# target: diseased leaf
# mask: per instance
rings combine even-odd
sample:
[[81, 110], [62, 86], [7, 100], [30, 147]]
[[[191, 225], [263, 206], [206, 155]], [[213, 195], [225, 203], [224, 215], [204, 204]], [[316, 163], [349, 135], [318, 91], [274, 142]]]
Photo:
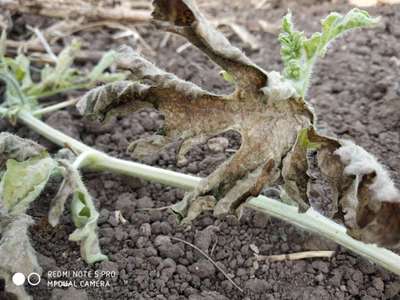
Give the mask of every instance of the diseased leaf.
[[[78, 104], [79, 111], [84, 115], [95, 116], [102, 120], [112, 114], [121, 114], [143, 108], [146, 102], [163, 112], [165, 118], [163, 143], [180, 139], [181, 145], [178, 154], [179, 164], [186, 164], [185, 155], [190, 147], [232, 129], [241, 135], [241, 146], [235, 153], [208, 176], [202, 180], [195, 190], [187, 193], [182, 201], [172, 208], [184, 223], [191, 221], [203, 211], [213, 208], [215, 215], [220, 216], [240, 210], [247, 198], [258, 195], [265, 185], [272, 187], [284, 183], [283, 198], [287, 195], [297, 202], [301, 210], [305, 211], [310, 205], [312, 178], [308, 171], [319, 171], [321, 181], [326, 182], [333, 213], [344, 220], [351, 233], [359, 239], [384, 245], [393, 245], [400, 242], [397, 191], [394, 199], [386, 200], [382, 190], [376, 194], [373, 187], [385, 177], [377, 166], [361, 176], [351, 173], [352, 167], [347, 166], [350, 162], [340, 157], [341, 141], [321, 135], [316, 130], [313, 109], [304, 99], [315, 60], [324, 55], [331, 41], [351, 29], [372, 26], [379, 20], [358, 9], [354, 9], [344, 16], [334, 12], [322, 21], [322, 31], [309, 37], [294, 29], [290, 12], [283, 21], [280, 41], [282, 45], [282, 57], [285, 67], [283, 76], [276, 72], [267, 73], [255, 64], [212, 27], [192, 0], [155, 0], [153, 15], [160, 27], [183, 36], [207, 55], [233, 78], [237, 90], [229, 95], [218, 95], [208, 92], [193, 84], [161, 70], [133, 51], [125, 47], [119, 56], [118, 66], [131, 72], [128, 80], [99, 87], [85, 95]], [[91, 211], [87, 204], [85, 192], [74, 196], [75, 223], [80, 226], [90, 219]], [[390, 220], [389, 224], [384, 222], [385, 217]]]
[[80, 243], [81, 250], [81, 254], [85, 261], [90, 264], [100, 261], [106, 260], [107, 256], [103, 255], [100, 249], [97, 230], [97, 222], [99, 215], [94, 205], [91, 197], [83, 183], [78, 172], [71, 168], [72, 174], [70, 175], [76, 183], [73, 194], [73, 199], [71, 205], [71, 213], [74, 223], [77, 228], [70, 236], [69, 239]]
[[27, 139], [24, 139], [12, 134], [3, 131], [0, 135], [0, 170], [1, 170], [6, 160], [10, 159], [14, 159], [21, 162], [33, 157], [39, 156], [45, 153], [45, 149], [41, 146], [34, 142]]
[[2, 178], [0, 184], [0, 191], [1, 203], [6, 212], [7, 215], [18, 215], [25, 212], [31, 202], [36, 199], [44, 188], [56, 166], [55, 160], [47, 156], [39, 156], [20, 162], [12, 159], [8, 160], [6, 165], [7, 169]]
[[59, 160], [58, 162], [60, 166], [61, 173], [64, 178], [59, 189], [57, 193], [51, 202], [48, 217], [49, 224], [54, 227], [59, 224], [59, 220], [64, 211], [65, 204], [68, 198], [72, 196], [77, 186], [77, 181], [76, 177], [77, 173], [73, 168], [68, 162], [63, 160]]
[[23, 286], [16, 286], [12, 281], [13, 274], [19, 272], [27, 276], [33, 272], [41, 274], [42, 270], [38, 263], [35, 252], [30, 243], [28, 235], [28, 227], [33, 224], [32, 218], [23, 213], [13, 217], [2, 217], [0, 220], [0, 234], [1, 238], [0, 243], [0, 277], [5, 279], [6, 283], [6, 291], [17, 295], [18, 299], [25, 300], [32, 299], [25, 291]]
[[377, 161], [375, 157], [360, 147], [349, 141], [342, 141], [342, 146], [336, 150], [335, 154], [339, 156], [342, 162], [345, 166], [344, 170], [344, 174], [353, 177], [353, 183], [347, 190], [340, 202], [341, 207], [344, 213], [344, 221], [350, 232], [354, 237], [368, 243], [376, 243], [383, 246], [400, 247], [400, 192], [395, 186], [388, 173], [382, 165]]
[[295, 31], [290, 11], [284, 18], [282, 24], [282, 32], [279, 37], [281, 44], [281, 54], [284, 65], [284, 70], [283, 75], [288, 79], [292, 81], [299, 95], [304, 97], [308, 88], [313, 66], [317, 58], [324, 56], [327, 49], [330, 44], [334, 39], [339, 37], [349, 30], [357, 28], [368, 27], [375, 25], [379, 22], [379, 18], [373, 18], [365, 11], [355, 8], [344, 16], [337, 13], [332, 13], [321, 21], [322, 27], [322, 31], [314, 34], [308, 39], [303, 32]]

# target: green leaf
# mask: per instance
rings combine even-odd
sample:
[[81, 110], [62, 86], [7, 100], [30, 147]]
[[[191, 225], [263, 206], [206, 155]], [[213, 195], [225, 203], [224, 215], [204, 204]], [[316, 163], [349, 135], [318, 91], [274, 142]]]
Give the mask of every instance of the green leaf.
[[220, 74], [224, 80], [231, 83], [235, 82], [235, 80], [232, 74], [229, 73], [225, 71], [221, 71]]
[[20, 76], [17, 76], [17, 80], [19, 80], [22, 84], [21, 88], [24, 89], [28, 88], [33, 84], [30, 71], [30, 61], [24, 54], [20, 53], [19, 53], [15, 60], [19, 68]]
[[71, 76], [71, 68], [76, 55], [80, 49], [80, 44], [78, 41], [74, 40], [71, 45], [62, 50], [58, 57], [56, 65], [54, 69], [54, 73], [52, 75], [53, 81], [56, 82], [60, 81]]
[[102, 58], [99, 63], [95, 66], [91, 72], [90, 71], [89, 77], [91, 81], [98, 81], [102, 75], [104, 75], [105, 70], [111, 66], [116, 61], [118, 57], [118, 53], [115, 51], [111, 50], [104, 54]]
[[31, 202], [36, 199], [44, 188], [57, 164], [52, 158], [42, 156], [31, 158], [25, 161], [19, 162], [12, 159], [8, 160], [6, 164], [6, 171], [0, 183], [0, 199], [8, 215], [17, 215], [25, 212]]
[[69, 239], [72, 241], [80, 242], [81, 250], [81, 254], [85, 261], [90, 264], [100, 261], [107, 260], [107, 256], [101, 253], [100, 246], [99, 246], [97, 222], [99, 215], [96, 209], [89, 193], [83, 183], [78, 172], [75, 169], [73, 175], [76, 185], [71, 205], [71, 210], [72, 218], [77, 229], [70, 235]]
[[0, 62], [5, 57], [6, 53], [6, 43], [7, 37], [6, 30], [4, 29], [1, 34], [0, 39]]
[[313, 67], [318, 57], [324, 56], [328, 47], [332, 41], [352, 29], [375, 26], [379, 21], [379, 18], [373, 18], [365, 11], [355, 8], [344, 16], [337, 13], [332, 13], [321, 21], [322, 27], [322, 32], [313, 34], [309, 39], [303, 32], [295, 31], [290, 11], [285, 17], [282, 22], [282, 32], [279, 36], [279, 40], [281, 44], [281, 54], [284, 66], [284, 75], [286, 79], [290, 80], [300, 96], [304, 97], [307, 91], [311, 76]]
[[308, 128], [303, 128], [299, 133], [298, 138], [298, 142], [302, 149], [309, 150], [316, 150], [320, 148], [322, 144], [311, 142], [308, 137]]

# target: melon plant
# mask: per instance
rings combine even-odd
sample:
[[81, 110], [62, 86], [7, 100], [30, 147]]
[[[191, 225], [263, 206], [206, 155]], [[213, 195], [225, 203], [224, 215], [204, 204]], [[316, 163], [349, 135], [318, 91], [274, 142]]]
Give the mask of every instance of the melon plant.
[[[314, 65], [319, 58], [324, 56], [332, 41], [352, 29], [375, 26], [380, 20], [357, 8], [344, 15], [332, 13], [321, 21], [321, 31], [309, 36], [295, 28], [290, 12], [284, 17], [280, 37], [283, 72], [265, 70], [255, 64], [242, 51], [235, 47], [207, 21], [192, 0], [154, 0], [153, 19], [158, 27], [184, 37], [222, 68], [223, 77], [236, 87], [233, 93], [226, 95], [212, 93], [159, 68], [128, 47], [122, 47], [118, 53], [111, 52], [91, 72], [84, 74], [72, 67], [73, 54], [70, 50], [62, 53], [55, 67], [44, 67], [40, 82], [34, 82], [30, 76], [29, 60], [21, 54], [14, 58], [5, 57], [4, 40], [0, 49], [0, 77], [6, 84], [4, 100], [0, 107], [0, 116], [22, 123], [65, 149], [52, 156], [40, 145], [7, 133], [0, 133], [0, 276], [5, 279], [7, 291], [14, 293], [21, 299], [30, 298], [21, 287], [12, 286], [11, 277], [14, 272], [41, 272], [34, 250], [30, 244], [27, 229], [33, 220], [26, 213], [29, 204], [39, 196], [51, 177], [59, 177], [63, 179], [57, 195], [52, 200], [48, 218], [51, 225], [56, 226], [67, 202], [71, 198], [71, 216], [77, 229], [69, 239], [80, 243], [82, 256], [88, 264], [107, 259], [101, 252], [98, 242], [97, 229], [98, 213], [79, 173], [82, 168], [100, 171], [104, 170], [155, 181], [187, 190], [184, 199], [171, 208], [182, 225], [188, 224], [204, 211], [211, 209], [218, 218], [233, 213], [239, 217], [246, 206], [274, 216], [324, 236], [400, 275], [400, 257], [383, 247], [398, 247], [400, 239], [400, 194], [384, 167], [367, 151], [353, 142], [323, 135], [317, 131], [315, 113], [306, 98]], [[187, 162], [186, 155], [192, 147], [228, 130], [237, 131], [241, 137], [241, 146], [233, 155], [205, 179], [115, 158], [92, 148], [60, 132], [41, 121], [40, 116], [71, 104], [59, 104], [43, 108], [40, 99], [63, 90], [90, 88], [100, 83], [106, 83], [87, 92], [76, 105], [82, 115], [106, 122], [111, 116], [128, 114], [146, 107], [158, 108], [165, 116], [165, 124], [161, 134], [134, 142], [129, 148], [133, 156], [162, 149], [172, 142], [181, 141], [176, 164], [184, 166]], [[344, 227], [319, 214], [311, 208], [314, 173], [327, 184], [332, 209], [329, 216]], [[280, 190], [280, 200], [262, 196], [262, 192], [269, 189]], [[115, 60], [121, 73], [110, 74], [105, 71]]]

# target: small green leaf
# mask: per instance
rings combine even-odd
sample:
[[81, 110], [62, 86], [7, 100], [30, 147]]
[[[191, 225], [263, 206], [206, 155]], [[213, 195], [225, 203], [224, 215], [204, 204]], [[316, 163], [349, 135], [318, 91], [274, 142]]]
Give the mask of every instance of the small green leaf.
[[235, 80], [233, 76], [229, 73], [225, 71], [221, 71], [220, 74], [224, 80], [231, 83], [235, 82]]
[[52, 75], [54, 83], [60, 81], [69, 76], [71, 75], [67, 73], [69, 72], [71, 68], [76, 55], [80, 49], [80, 44], [78, 41], [74, 40], [71, 45], [62, 50], [58, 57], [56, 65], [54, 69], [54, 73]]
[[104, 55], [98, 64], [94, 67], [92, 71], [90, 72], [89, 77], [91, 81], [98, 81], [102, 75], [104, 75], [105, 70], [115, 63], [115, 62], [118, 57], [118, 53], [115, 51], [111, 50], [104, 54]]
[[21, 53], [19, 53], [15, 60], [18, 66], [18, 72], [22, 75], [16, 77], [18, 81], [22, 82], [21, 88], [24, 89], [28, 88], [33, 84], [30, 71], [30, 61], [26, 56]]
[[295, 31], [290, 11], [285, 17], [282, 22], [282, 32], [279, 37], [281, 45], [281, 54], [284, 65], [284, 75], [286, 79], [290, 80], [300, 96], [304, 97], [308, 88], [312, 72], [313, 66], [317, 58], [324, 56], [325, 52], [332, 41], [351, 29], [374, 26], [379, 22], [379, 18], [371, 18], [368, 13], [357, 8], [353, 8], [349, 13], [344, 16], [337, 13], [332, 13], [321, 21], [322, 27], [322, 32], [313, 34], [309, 39], [303, 32]]
[[298, 136], [298, 140], [299, 144], [303, 149], [312, 150], [316, 150], [320, 148], [322, 144], [311, 142], [308, 137], [308, 128], [304, 128], [299, 132]]

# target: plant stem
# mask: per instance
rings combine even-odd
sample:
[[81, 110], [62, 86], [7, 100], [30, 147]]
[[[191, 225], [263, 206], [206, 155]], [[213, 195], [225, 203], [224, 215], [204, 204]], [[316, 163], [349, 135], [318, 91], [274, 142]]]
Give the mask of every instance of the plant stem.
[[[81, 154], [75, 164], [80, 167], [87, 167], [99, 170], [109, 171], [150, 180], [180, 188], [188, 189], [192, 189], [196, 188], [201, 180], [201, 178], [183, 174], [111, 157], [80, 142], [58, 131], [39, 120], [26, 111], [22, 111], [18, 114], [18, 118], [27, 126], [53, 142], [63, 147], [67, 145], [76, 151]], [[297, 207], [291, 206], [270, 198], [259, 196], [260, 197], [250, 199], [246, 205], [251, 208], [285, 221], [304, 229], [318, 234], [343, 246], [353, 252], [360, 255], [394, 273], [400, 276], [400, 256], [386, 249], [358, 241], [347, 235], [345, 228], [320, 214], [312, 209], [310, 209], [305, 213], [299, 213]], [[0, 113], [4, 113], [6, 109], [0, 108]]]
[[196, 177], [171, 171], [145, 165], [112, 157], [98, 150], [92, 148], [79, 141], [76, 140], [53, 128], [35, 117], [30, 113], [22, 110], [18, 115], [19, 120], [30, 128], [61, 147], [67, 147], [71, 148], [78, 153], [87, 153], [85, 159], [81, 162], [81, 166], [86, 166], [92, 169], [115, 172], [121, 174], [137, 177], [147, 180], [155, 181], [167, 185], [169, 185], [185, 189], [192, 189], [195, 185], [199, 183], [201, 179]]
[[35, 116], [42, 115], [44, 114], [53, 112], [69, 106], [71, 106], [77, 103], [78, 99], [71, 99], [66, 101], [45, 107], [37, 110], [32, 113]]
[[259, 197], [250, 199], [246, 205], [251, 208], [285, 221], [311, 232], [315, 233], [333, 241], [343, 246], [356, 254], [360, 255], [394, 273], [400, 276], [400, 256], [384, 248], [381, 248], [374, 245], [368, 244], [355, 240], [346, 233], [346, 228], [323, 216], [311, 208], [305, 213], [299, 213], [297, 207], [291, 206], [270, 198], [259, 196]]

